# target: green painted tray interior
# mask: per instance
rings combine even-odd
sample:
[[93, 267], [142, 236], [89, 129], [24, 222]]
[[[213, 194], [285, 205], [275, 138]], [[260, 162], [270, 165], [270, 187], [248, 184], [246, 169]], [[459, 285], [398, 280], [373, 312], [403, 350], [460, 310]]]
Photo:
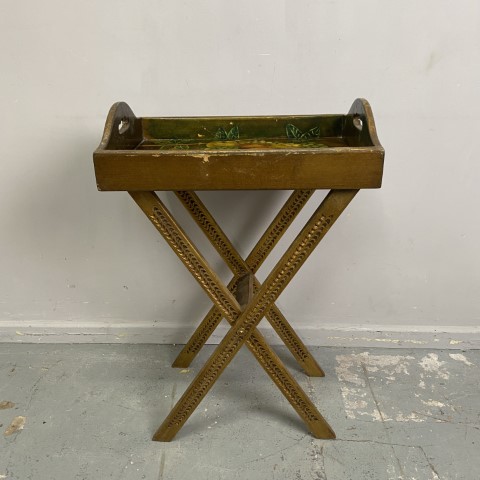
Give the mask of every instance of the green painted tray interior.
[[312, 149], [347, 146], [346, 142], [342, 135], [343, 115], [328, 115], [326, 116], [276, 117], [243, 117], [169, 118], [146, 118], [142, 119], [144, 139], [136, 148], [143, 150], [225, 150], [236, 149], [244, 150], [297, 149], [301, 148]]

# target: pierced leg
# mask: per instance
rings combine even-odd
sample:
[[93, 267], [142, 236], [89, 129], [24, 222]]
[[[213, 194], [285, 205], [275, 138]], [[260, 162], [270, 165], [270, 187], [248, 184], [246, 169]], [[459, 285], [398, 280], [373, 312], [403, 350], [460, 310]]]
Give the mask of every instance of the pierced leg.
[[235, 324], [195, 379], [154, 436], [154, 440], [167, 441], [172, 439], [208, 391], [242, 345], [246, 341], [249, 348], [295, 409], [307, 424], [314, 435], [320, 438], [334, 438], [333, 432], [316, 408], [265, 341], [255, 327], [284, 288], [357, 191], [353, 191], [344, 206], [331, 192], [319, 207], [332, 214], [323, 214], [318, 210], [288, 250], [244, 311], [240, 315], [240, 307], [234, 297], [218, 279], [209, 266], [171, 216], [154, 192], [130, 192], [133, 198], [167, 241], [175, 252], [229, 321]]
[[[247, 272], [254, 273], [260, 266], [304, 205], [312, 195], [313, 190], [296, 190], [291, 195], [246, 260], [241, 257], [223, 231], [196, 194], [188, 191], [179, 191], [175, 192], [177, 196], [235, 275], [228, 287], [230, 291], [235, 292], [237, 277]], [[308, 376], [324, 376], [324, 373], [312, 355], [278, 308], [273, 304], [265, 316]], [[214, 305], [175, 360], [172, 367], [187, 368], [221, 321], [218, 309]], [[259, 288], [260, 284], [255, 278], [255, 288]]]
[[259, 345], [256, 339], [261, 336], [255, 327], [316, 246], [357, 192], [355, 189], [331, 192], [283, 256], [241, 315], [240, 308], [234, 297], [219, 281], [208, 265], [175, 222], [158, 198], [153, 192], [131, 192], [132, 196], [222, 312], [228, 320], [234, 324], [208, 361], [165, 420], [154, 436], [154, 440], [165, 441], [171, 440], [183, 425], [243, 344], [247, 341], [248, 346], [295, 409], [308, 425], [313, 434], [319, 438], [334, 438], [334, 433], [315, 407], [267, 344]]
[[[155, 440], [168, 441], [172, 439], [213, 385], [218, 377], [230, 362], [241, 346], [255, 328], [269, 307], [277, 298], [316, 246], [356, 194], [357, 190], [331, 191], [272, 271], [251, 302], [243, 312], [188, 388], [174, 407], [154, 436]], [[304, 403], [308, 399], [302, 391], [289, 384], [285, 393], [290, 402], [308, 425], [313, 434], [319, 438], [333, 438], [333, 432], [316, 410], [311, 409], [311, 404]]]

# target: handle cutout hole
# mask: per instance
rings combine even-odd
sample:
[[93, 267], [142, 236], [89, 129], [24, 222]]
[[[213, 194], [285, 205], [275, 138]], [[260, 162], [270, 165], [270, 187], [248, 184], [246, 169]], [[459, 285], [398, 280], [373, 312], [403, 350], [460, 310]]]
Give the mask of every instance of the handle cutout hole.
[[130, 124], [129, 120], [127, 118], [123, 118], [120, 122], [118, 126], [119, 135], [120, 134], [122, 134], [129, 130]]
[[363, 127], [363, 123], [362, 119], [358, 116], [355, 116], [353, 119], [353, 124], [357, 130], [362, 131]]

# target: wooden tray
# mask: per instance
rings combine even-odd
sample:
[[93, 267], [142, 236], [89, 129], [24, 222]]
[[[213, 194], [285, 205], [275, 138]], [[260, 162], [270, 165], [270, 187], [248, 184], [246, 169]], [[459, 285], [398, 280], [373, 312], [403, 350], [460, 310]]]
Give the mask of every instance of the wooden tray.
[[273, 116], [241, 117], [137, 118], [126, 103], [120, 102], [113, 105], [108, 115], [101, 144], [93, 155], [98, 190], [154, 191], [159, 190], [219, 190], [252, 189], [345, 189], [380, 188], [382, 179], [384, 151], [377, 137], [372, 111], [366, 99], [357, 99], [347, 115]]

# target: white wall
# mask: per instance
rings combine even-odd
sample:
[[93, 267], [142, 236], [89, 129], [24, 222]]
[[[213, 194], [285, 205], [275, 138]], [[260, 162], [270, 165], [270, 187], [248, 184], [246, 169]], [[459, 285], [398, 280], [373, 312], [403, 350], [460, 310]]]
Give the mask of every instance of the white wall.
[[[344, 2], [330, 0], [278, 1], [92, 1], [0, 2], [0, 133], [1, 163], [0, 190], [0, 339], [18, 341], [181, 341], [210, 306], [206, 297], [126, 193], [98, 193], [95, 184], [91, 153], [99, 143], [107, 111], [114, 101], [125, 100], [138, 116], [226, 115], [344, 113], [359, 95], [370, 100], [386, 155], [384, 188], [360, 193], [277, 303], [311, 342], [332, 343], [385, 341], [394, 346], [417, 343], [422, 334], [409, 334], [416, 329], [454, 345], [480, 338], [480, 259], [479, 250], [480, 160], [477, 152], [480, 127], [480, 3], [475, 0], [459, 2], [443, 0], [408, 1], [376, 0]], [[285, 197], [284, 192], [239, 192], [202, 195], [242, 252], [246, 253]], [[180, 212], [169, 195], [166, 202]], [[395, 332], [396, 338], [374, 331]]]

